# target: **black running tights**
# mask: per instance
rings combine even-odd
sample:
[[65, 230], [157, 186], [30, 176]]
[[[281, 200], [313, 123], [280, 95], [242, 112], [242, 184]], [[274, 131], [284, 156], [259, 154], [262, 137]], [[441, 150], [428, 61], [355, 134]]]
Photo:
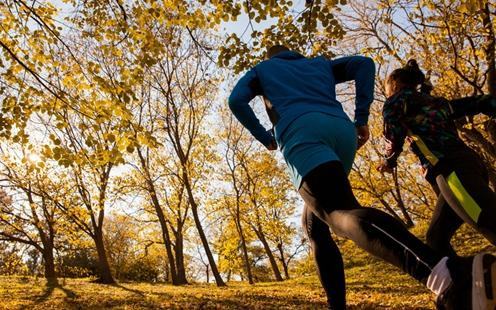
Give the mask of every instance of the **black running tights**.
[[342, 259], [340, 253], [329, 232], [328, 225], [336, 235], [350, 239], [357, 245], [371, 254], [384, 260], [396, 266], [416, 279], [425, 284], [432, 269], [442, 257], [414, 236], [397, 220], [385, 213], [377, 209], [361, 207], [354, 197], [349, 181], [341, 163], [337, 161], [331, 161], [318, 166], [304, 177], [299, 192], [305, 203], [305, 208], [309, 211], [304, 214], [304, 225], [307, 231], [315, 256], [321, 281], [328, 296], [331, 309], [345, 309], [345, 285]]

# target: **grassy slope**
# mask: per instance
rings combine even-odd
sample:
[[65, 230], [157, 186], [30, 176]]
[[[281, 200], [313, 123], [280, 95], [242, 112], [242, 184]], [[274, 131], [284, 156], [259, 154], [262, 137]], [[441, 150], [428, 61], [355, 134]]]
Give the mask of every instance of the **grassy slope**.
[[[230, 283], [228, 288], [217, 288], [213, 285], [190, 285], [178, 287], [162, 284], [132, 283], [123, 283], [113, 286], [96, 284], [84, 279], [73, 279], [61, 280], [60, 286], [54, 288], [46, 287], [44, 281], [40, 279], [16, 277], [0, 277], [0, 309], [105, 309], [109, 308], [122, 309], [279, 309], [325, 309], [325, 297], [316, 277], [310, 277], [290, 280], [282, 283], [261, 283], [251, 286], [244, 283]], [[432, 295], [406, 276], [400, 274], [384, 264], [375, 262], [368, 266], [357, 266], [347, 270], [348, 282], [348, 298], [350, 309], [433, 309]]]
[[[228, 288], [218, 288], [214, 285], [198, 284], [176, 287], [164, 284], [132, 283], [123, 283], [113, 286], [92, 283], [87, 279], [71, 279], [61, 280], [59, 287], [46, 287], [44, 280], [27, 277], [0, 277], [0, 309], [171, 309], [325, 309], [325, 296], [316, 277], [294, 279], [282, 282], [258, 283], [252, 287], [245, 283], [229, 283]], [[348, 309], [434, 309], [433, 296], [425, 288], [396, 269], [373, 258], [358, 249], [349, 241], [341, 241], [339, 243], [344, 255], [346, 268]], [[460, 254], [469, 255], [483, 250], [495, 250], [478, 235], [463, 229], [455, 239], [456, 247]]]

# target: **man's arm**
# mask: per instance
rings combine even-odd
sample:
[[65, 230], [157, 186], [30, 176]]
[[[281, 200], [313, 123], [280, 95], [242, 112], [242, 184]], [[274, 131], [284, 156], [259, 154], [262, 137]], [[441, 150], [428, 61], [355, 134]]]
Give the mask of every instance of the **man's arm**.
[[255, 96], [263, 94], [262, 92], [258, 78], [255, 69], [250, 69], [237, 83], [232, 91], [228, 101], [231, 111], [244, 127], [248, 129], [251, 134], [266, 147], [270, 146], [273, 140], [272, 134], [263, 127], [250, 106], [249, 103]]
[[350, 56], [336, 59], [330, 61], [332, 70], [336, 83], [336, 84], [353, 80], [355, 81], [356, 96], [355, 103], [355, 124], [357, 127], [367, 125], [368, 121], [370, 106], [373, 100], [374, 95], [375, 65], [372, 59], [364, 56]]
[[490, 95], [481, 95], [475, 96], [462, 98], [449, 101], [449, 105], [452, 113], [451, 118], [455, 119], [460, 118], [466, 116], [470, 116], [482, 113], [491, 117], [496, 117], [496, 98]]

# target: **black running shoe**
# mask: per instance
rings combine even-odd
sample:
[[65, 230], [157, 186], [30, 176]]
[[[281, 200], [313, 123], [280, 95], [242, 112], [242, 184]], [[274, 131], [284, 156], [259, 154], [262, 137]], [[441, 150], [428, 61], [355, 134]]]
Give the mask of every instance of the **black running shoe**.
[[470, 297], [470, 286], [468, 285], [463, 290], [453, 283], [445, 291], [437, 297], [436, 302], [436, 310], [471, 310]]

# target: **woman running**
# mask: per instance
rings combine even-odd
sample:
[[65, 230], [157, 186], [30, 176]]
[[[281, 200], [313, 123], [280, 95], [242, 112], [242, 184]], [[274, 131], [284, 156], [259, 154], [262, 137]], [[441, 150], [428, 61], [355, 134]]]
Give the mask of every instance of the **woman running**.
[[[496, 245], [496, 194], [489, 188], [487, 170], [480, 157], [459, 138], [454, 121], [459, 118], [482, 113], [492, 117], [496, 116], [496, 99], [489, 95], [476, 96], [453, 100], [428, 95], [431, 88], [424, 83], [425, 77], [415, 60], [409, 60], [405, 67], [394, 70], [386, 80], [386, 94], [388, 98], [383, 106], [384, 133], [387, 143], [385, 159], [379, 169], [380, 171], [391, 172], [396, 167], [398, 158], [402, 151], [405, 140], [410, 142], [411, 149], [418, 157], [425, 171], [425, 176], [439, 197], [427, 235], [427, 243], [445, 255], [456, 255], [450, 243], [452, 237], [463, 222], [468, 223], [483, 235], [491, 244]], [[417, 91], [418, 85], [423, 85], [421, 91]]]
[[[496, 285], [492, 286], [491, 277], [487, 270], [491, 270], [493, 256], [487, 255], [476, 256], [471, 267], [478, 271], [472, 278], [470, 267], [463, 266], [457, 261], [440, 255], [411, 234], [399, 221], [379, 210], [360, 206], [354, 196], [347, 177], [357, 146], [365, 144], [369, 134], [367, 125], [370, 105], [373, 99], [375, 68], [373, 61], [369, 58], [357, 56], [329, 60], [323, 57], [307, 58], [282, 46], [273, 46], [268, 52], [269, 59], [260, 63], [251, 69], [238, 81], [229, 98], [229, 106], [236, 117], [253, 136], [270, 150], [276, 149], [276, 141], [282, 152], [295, 185], [311, 213], [306, 216], [312, 218], [309, 236], [313, 238], [326, 234], [328, 235], [312, 241], [318, 264], [323, 285], [331, 296], [330, 309], [345, 309], [343, 268], [339, 250], [330, 236], [327, 228], [323, 229], [323, 222], [338, 235], [352, 240], [360, 247], [372, 254], [396, 266], [424, 284], [437, 295], [438, 309], [480, 309], [479, 304], [493, 303], [496, 295]], [[351, 122], [336, 99], [335, 84], [355, 80], [356, 92], [355, 123]], [[274, 125], [275, 137], [261, 125], [249, 103], [257, 95], [267, 97], [269, 116]], [[480, 281], [485, 274], [489, 282]]]

